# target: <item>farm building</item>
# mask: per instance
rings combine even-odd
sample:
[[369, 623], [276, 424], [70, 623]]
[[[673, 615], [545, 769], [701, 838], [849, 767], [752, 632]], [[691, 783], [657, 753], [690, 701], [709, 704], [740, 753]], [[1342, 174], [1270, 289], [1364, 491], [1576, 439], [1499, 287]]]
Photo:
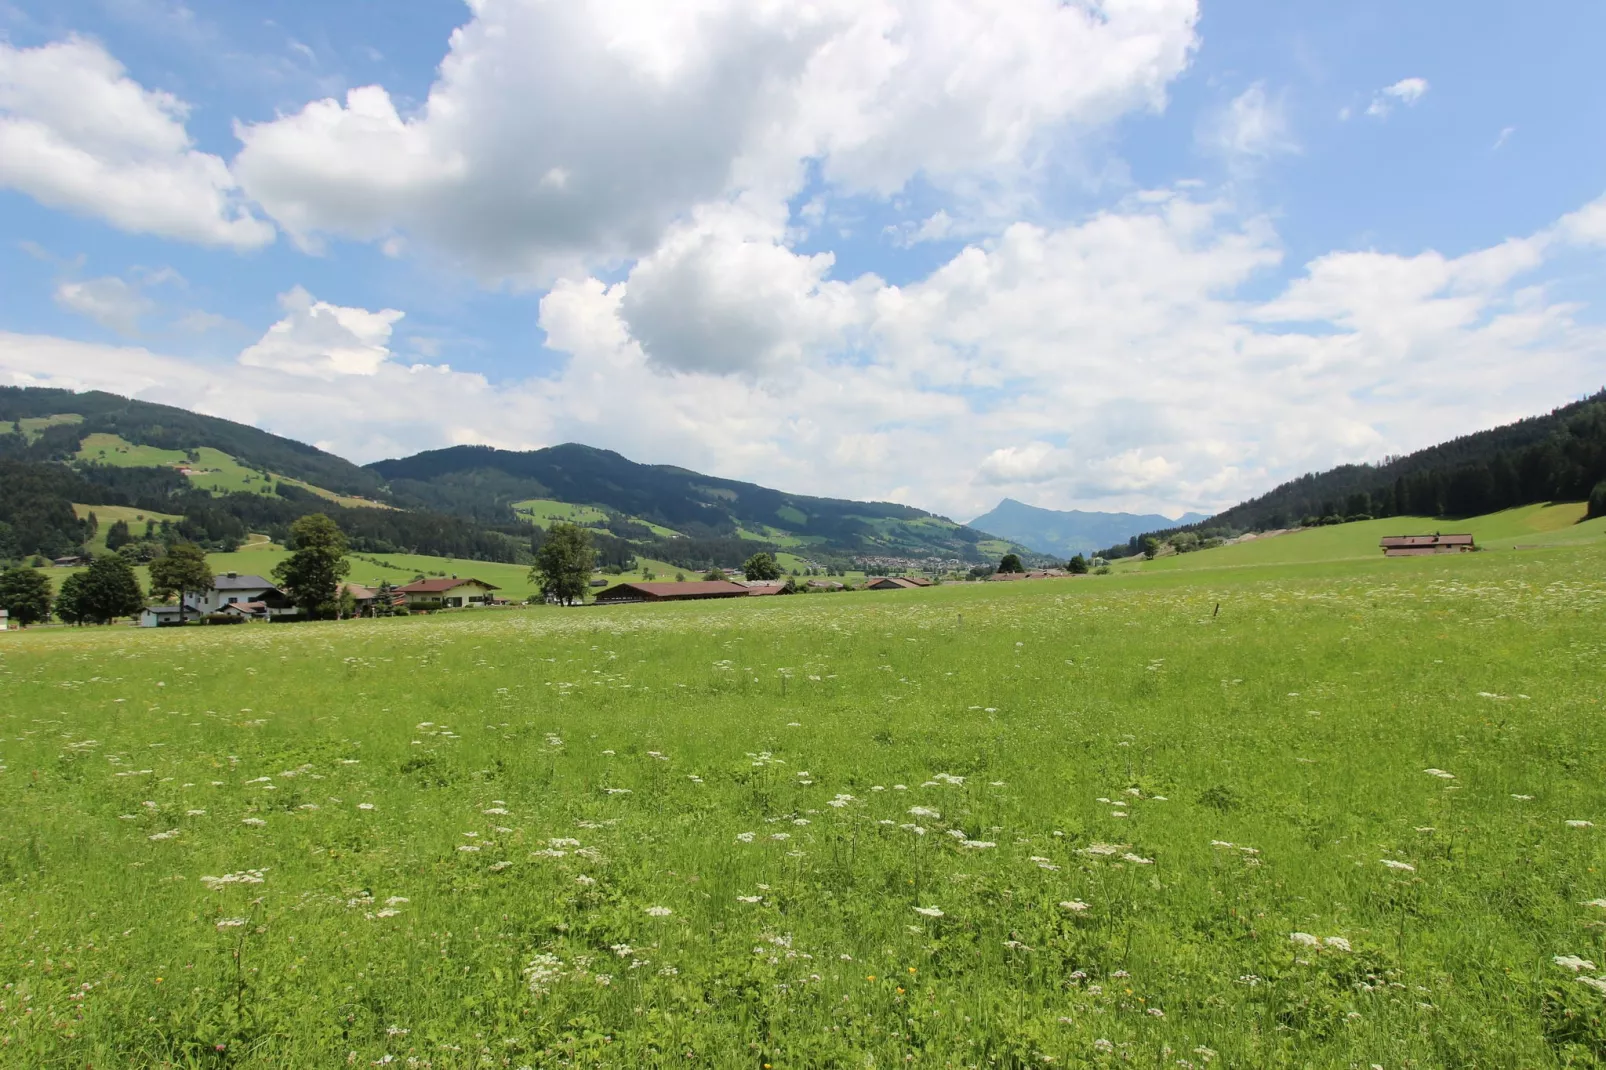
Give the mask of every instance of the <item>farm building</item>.
[[1060, 569], [1046, 569], [1015, 573], [995, 573], [987, 577], [988, 581], [998, 582], [1003, 581], [1032, 580], [1054, 578], [1070, 575], [1065, 571]]
[[1470, 552], [1476, 550], [1473, 534], [1469, 534], [1425, 535], [1385, 537], [1379, 541], [1386, 557], [1424, 556], [1437, 554]]
[[161, 627], [181, 624], [180, 607], [176, 605], [157, 605], [145, 608], [139, 619], [139, 627]]
[[473, 578], [452, 577], [421, 580], [396, 588], [397, 592], [405, 597], [408, 607], [421, 610], [477, 607], [485, 605], [491, 598], [490, 592], [501, 588]]
[[812, 579], [807, 582], [807, 587], [813, 590], [820, 590], [835, 591], [844, 589], [844, 584], [840, 582], [829, 580]]
[[740, 584], [722, 581], [671, 582], [630, 582], [618, 584], [596, 595], [597, 603], [654, 602], [736, 597], [746, 597], [756, 592]]
[[890, 590], [913, 589], [932, 585], [931, 581], [924, 578], [910, 577], [871, 577], [866, 580], [864, 590]]

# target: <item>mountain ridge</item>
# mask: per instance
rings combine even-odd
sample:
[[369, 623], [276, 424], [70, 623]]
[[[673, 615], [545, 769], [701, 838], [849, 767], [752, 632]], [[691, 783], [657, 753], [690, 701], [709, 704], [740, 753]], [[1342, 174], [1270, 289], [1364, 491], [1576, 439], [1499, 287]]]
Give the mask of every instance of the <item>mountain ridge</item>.
[[1039, 553], [1067, 557], [1080, 553], [1089, 554], [1104, 546], [1159, 527], [1194, 523], [1208, 518], [1206, 514], [1186, 513], [1176, 521], [1160, 514], [1139, 514], [1076, 510], [1053, 510], [1030, 505], [1006, 496], [995, 508], [969, 521], [969, 526], [988, 531], [1022, 544]]

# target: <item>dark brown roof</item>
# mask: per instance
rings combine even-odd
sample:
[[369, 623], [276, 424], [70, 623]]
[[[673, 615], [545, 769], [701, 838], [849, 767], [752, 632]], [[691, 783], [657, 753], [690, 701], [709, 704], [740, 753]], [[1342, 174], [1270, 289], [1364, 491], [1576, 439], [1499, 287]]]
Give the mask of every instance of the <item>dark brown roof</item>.
[[442, 578], [420, 580], [395, 589], [406, 594], [418, 594], [441, 593], [466, 585], [477, 585], [488, 590], [498, 590], [497, 586], [469, 577], [463, 578]]
[[1475, 544], [1473, 534], [1435, 534], [1431, 535], [1397, 536], [1385, 537], [1380, 540], [1380, 546], [1386, 549], [1395, 549], [1442, 546], [1470, 546]]
[[910, 589], [920, 585], [902, 577], [868, 577], [865, 584], [865, 589], [874, 590]]
[[676, 600], [745, 596], [754, 593], [742, 585], [726, 581], [692, 581], [688, 582], [634, 582], [620, 583], [601, 592], [596, 596], [597, 601]]

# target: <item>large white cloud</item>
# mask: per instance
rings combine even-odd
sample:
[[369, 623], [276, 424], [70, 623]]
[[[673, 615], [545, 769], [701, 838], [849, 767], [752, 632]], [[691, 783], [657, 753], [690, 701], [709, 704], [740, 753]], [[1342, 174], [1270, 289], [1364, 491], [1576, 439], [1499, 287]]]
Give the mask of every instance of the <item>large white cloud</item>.
[[[467, 441], [521, 448], [574, 440], [616, 449], [640, 460], [675, 464], [804, 492], [900, 500], [964, 517], [988, 509], [1005, 493], [1046, 505], [1162, 510], [1223, 507], [1305, 471], [1405, 451], [1551, 407], [1606, 381], [1606, 334], [1571, 305], [1549, 299], [1533, 275], [1574, 222], [1459, 257], [1339, 251], [1313, 260], [1270, 300], [1245, 297], [1282, 255], [1270, 224], [1174, 193], [1154, 193], [1063, 228], [1020, 226], [963, 250], [922, 280], [897, 288], [872, 277], [839, 284], [823, 279], [810, 257], [779, 263], [769, 247], [733, 271], [702, 271], [696, 297], [706, 309], [740, 308], [745, 294], [775, 295], [828, 311], [824, 329], [790, 313], [762, 326], [785, 359], [744, 367], [742, 375], [662, 358], [644, 340], [660, 327], [630, 293], [661, 284], [648, 272], [611, 285], [589, 277], [559, 283], [540, 303], [549, 346], [572, 355], [558, 375], [494, 387], [481, 376], [399, 362], [387, 352], [395, 313], [339, 309], [302, 294], [252, 353], [292, 336], [291, 359], [199, 365], [147, 352], [0, 334], [0, 381], [100, 387], [244, 419], [363, 460]], [[339, 389], [308, 389], [307, 373], [334, 375], [329, 352], [354, 343], [361, 352]], [[334, 339], [303, 329], [323, 314]], [[750, 231], [730, 222], [723, 240], [734, 243]], [[673, 255], [657, 263], [672, 276], [682, 263]]]
[[229, 167], [219, 157], [196, 151], [184, 126], [188, 107], [171, 94], [145, 89], [128, 77], [122, 66], [95, 41], [74, 37], [33, 49], [17, 49], [0, 40], [0, 185], [20, 191], [46, 205], [105, 220], [120, 229], [209, 245], [250, 249], [273, 241], [274, 229], [241, 205]]
[[1166, 84], [1184, 68], [1194, 42], [1195, 0], [1108, 0], [1095, 6], [1058, 0], [824, 0], [802, 5], [778, 0], [474, 0], [472, 20], [456, 32], [426, 104], [415, 114], [402, 114], [386, 89], [370, 85], [268, 122], [240, 125], [235, 173], [251, 196], [304, 243], [328, 233], [370, 240], [398, 233], [422, 239], [487, 277], [543, 278], [577, 265], [644, 255], [694, 209], [746, 193], [773, 207], [798, 188], [810, 159], [840, 188], [888, 193], [920, 173], [938, 182], [991, 180], [1030, 165], [1033, 148], [1049, 132], [1161, 103]]
[[405, 314], [392, 308], [375, 312], [317, 301], [304, 288], [296, 287], [279, 298], [286, 316], [271, 326], [263, 338], [239, 354], [242, 365], [274, 369], [292, 375], [331, 379], [344, 376], [375, 376], [391, 355], [388, 346], [394, 325]]

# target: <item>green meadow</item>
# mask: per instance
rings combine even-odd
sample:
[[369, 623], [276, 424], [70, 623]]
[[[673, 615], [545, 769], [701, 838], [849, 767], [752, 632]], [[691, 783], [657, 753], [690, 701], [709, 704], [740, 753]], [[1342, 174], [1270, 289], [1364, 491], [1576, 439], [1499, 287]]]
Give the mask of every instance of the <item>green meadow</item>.
[[1130, 575], [722, 602], [496, 611], [336, 623], [176, 629], [35, 629], [0, 639], [0, 1065], [24, 1067], [505, 1067], [1598, 1066], [1606, 1057], [1606, 628], [1606, 539], [1589, 544], [1436, 558], [1332, 560], [1218, 568], [1154, 564]]

